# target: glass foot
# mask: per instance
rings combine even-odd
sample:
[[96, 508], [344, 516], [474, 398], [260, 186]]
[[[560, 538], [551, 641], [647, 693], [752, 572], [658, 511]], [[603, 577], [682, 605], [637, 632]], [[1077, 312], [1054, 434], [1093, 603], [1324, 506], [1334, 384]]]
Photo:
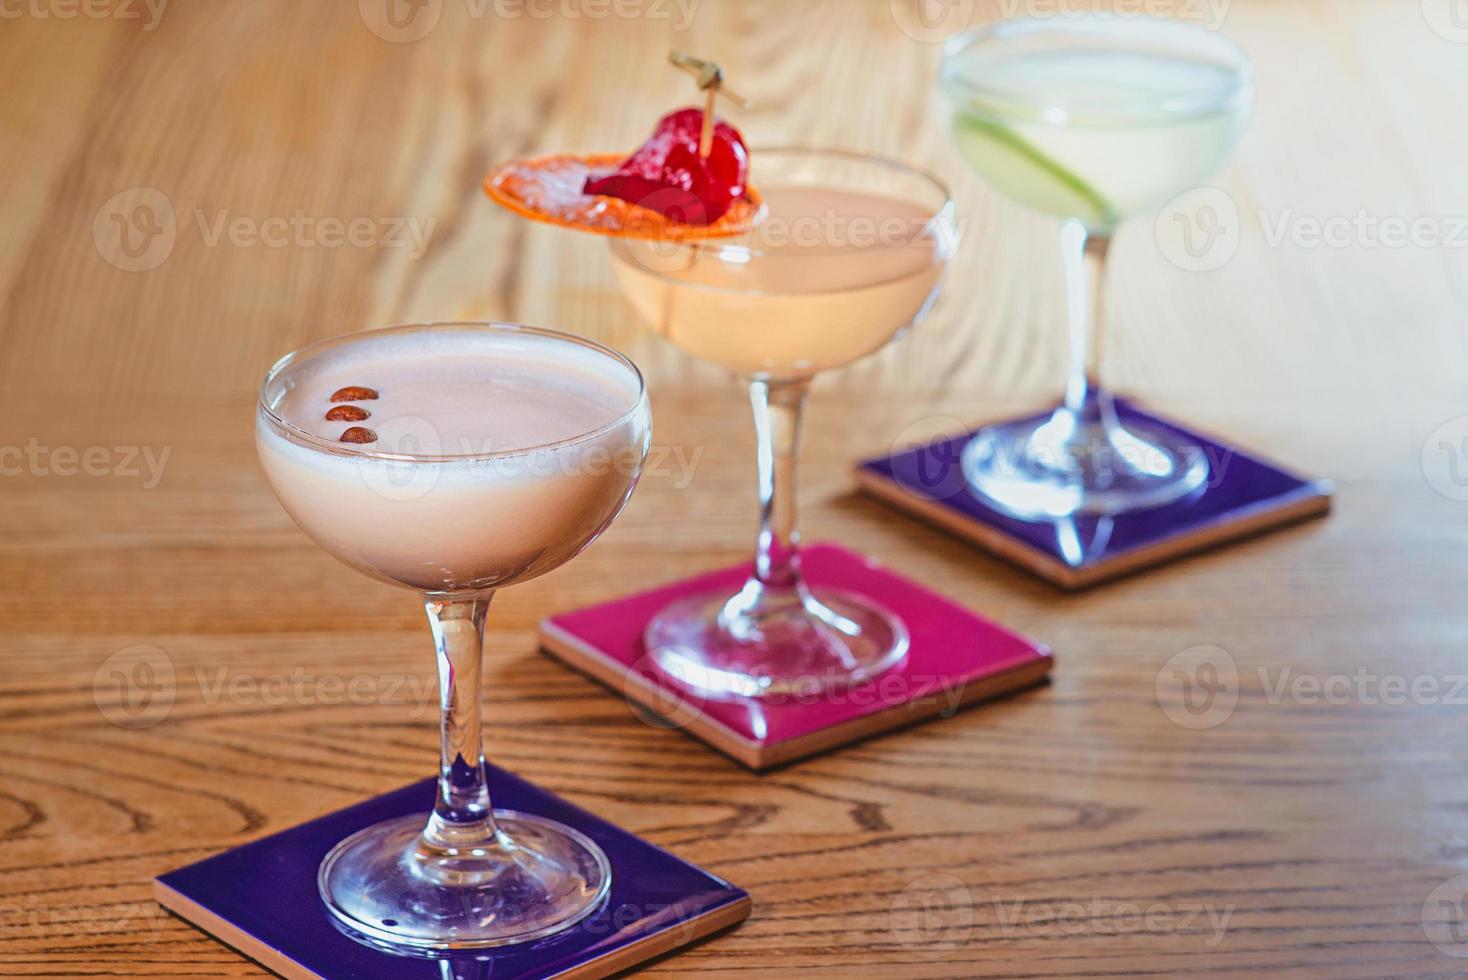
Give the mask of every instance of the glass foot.
[[583, 834], [553, 821], [513, 811], [494, 811], [498, 831], [490, 845], [450, 850], [429, 847], [423, 836], [426, 815], [405, 816], [369, 827], [340, 842], [321, 862], [317, 883], [324, 903], [342, 927], [361, 941], [397, 952], [479, 949], [538, 939], [568, 928], [594, 911], [610, 890], [611, 868], [602, 850]]
[[965, 449], [961, 465], [969, 486], [996, 509], [1025, 521], [1053, 520], [1080, 515], [1108, 516], [1162, 506], [1199, 491], [1207, 482], [1210, 468], [1202, 448], [1165, 429], [1140, 424], [1124, 426], [1109, 412], [1086, 416], [1062, 407], [1048, 418], [1004, 423], [983, 429]]
[[814, 695], [872, 678], [901, 662], [909, 649], [909, 633], [897, 617], [869, 599], [847, 593], [820, 591], [813, 594], [803, 587], [775, 597], [755, 582], [733, 598], [726, 593], [708, 593], [680, 599], [662, 610], [647, 627], [644, 640], [657, 667], [680, 684], [708, 697], [766, 697], [780, 695]]

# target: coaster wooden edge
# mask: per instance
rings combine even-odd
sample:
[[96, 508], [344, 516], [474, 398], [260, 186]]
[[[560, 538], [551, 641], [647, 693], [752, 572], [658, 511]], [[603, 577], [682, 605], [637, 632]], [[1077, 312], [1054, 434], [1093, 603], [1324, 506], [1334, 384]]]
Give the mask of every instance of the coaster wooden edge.
[[[850, 745], [883, 734], [890, 733], [926, 720], [946, 718], [963, 709], [1035, 686], [1045, 680], [1054, 665], [1054, 656], [1047, 651], [1035, 659], [1005, 671], [985, 676], [977, 680], [960, 682], [956, 687], [959, 692], [958, 700], [946, 707], [933, 707], [909, 701], [805, 735], [790, 739], [765, 749], [761, 756], [766, 760], [761, 768], [772, 768], [840, 746]], [[956, 689], [949, 687], [933, 695], [934, 701], [944, 702], [943, 695]]]
[[[907, 701], [809, 733], [771, 744], [750, 740], [704, 714], [697, 706], [679, 698], [676, 718], [669, 722], [755, 772], [768, 770], [832, 749], [903, 728], [928, 719], [947, 717], [962, 709], [1034, 686], [1045, 679], [1054, 666], [1054, 655], [1046, 649], [1039, 656], [1009, 669], [973, 680], [964, 680], [935, 692], [926, 702]], [[540, 645], [547, 654], [614, 690], [621, 689], [625, 697], [656, 716], [668, 719], [668, 712], [653, 706], [665, 702], [677, 692], [657, 686], [547, 618], [539, 623]], [[956, 702], [946, 701], [944, 695], [956, 689], [960, 692]]]
[[[676, 928], [660, 930], [616, 951], [561, 972], [556, 976], [576, 980], [599, 980], [630, 969], [663, 955], [691, 945], [715, 933], [739, 924], [748, 918], [752, 911], [752, 897], [745, 895], [680, 923]], [[333, 980], [309, 969], [155, 878], [152, 893], [160, 905], [190, 924], [287, 980]]]
[[1330, 513], [1334, 491], [1329, 481], [1315, 481], [1281, 496], [1260, 502], [1225, 521], [1213, 521], [1146, 546], [1125, 551], [1111, 558], [1079, 567], [1072, 567], [988, 524], [972, 519], [943, 504], [912, 493], [898, 482], [858, 464], [854, 474], [858, 488], [870, 496], [951, 533], [1065, 590], [1080, 591], [1165, 563]]
[[155, 900], [165, 909], [214, 938], [287, 980], [328, 980], [247, 932], [159, 880], [154, 878], [152, 890]]
[[[669, 692], [650, 683], [641, 676], [547, 618], [539, 622], [539, 638], [541, 649], [569, 667], [585, 674], [613, 691], [621, 690], [625, 697], [656, 716], [667, 719], [668, 712], [652, 706], [667, 699]], [[764, 767], [762, 745], [744, 737], [680, 699], [679, 705], [686, 708], [689, 718], [669, 721], [676, 727], [686, 731], [750, 769], [757, 771]]]
[[746, 895], [736, 900], [680, 923], [677, 928], [662, 930], [618, 951], [557, 975], [574, 980], [601, 980], [647, 963], [654, 958], [689, 946], [715, 933], [742, 923], [751, 915], [753, 905], [752, 898]]
[[917, 517], [1065, 589], [1076, 590], [1084, 587], [1082, 570], [1068, 566], [989, 525], [970, 519], [940, 503], [911, 493], [900, 483], [859, 466], [856, 470], [857, 485], [860, 490], [900, 511]]

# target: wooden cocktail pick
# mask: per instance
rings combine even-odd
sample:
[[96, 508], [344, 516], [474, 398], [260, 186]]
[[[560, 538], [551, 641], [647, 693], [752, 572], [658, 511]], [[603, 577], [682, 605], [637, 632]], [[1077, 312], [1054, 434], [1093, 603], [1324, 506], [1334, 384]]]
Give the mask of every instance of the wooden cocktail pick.
[[715, 118], [715, 101], [721, 95], [741, 108], [748, 109], [751, 103], [724, 87], [724, 72], [718, 64], [675, 50], [670, 53], [669, 60], [673, 65], [695, 77], [700, 90], [706, 92], [706, 102], [700, 144], [700, 156], [706, 159], [711, 152]]

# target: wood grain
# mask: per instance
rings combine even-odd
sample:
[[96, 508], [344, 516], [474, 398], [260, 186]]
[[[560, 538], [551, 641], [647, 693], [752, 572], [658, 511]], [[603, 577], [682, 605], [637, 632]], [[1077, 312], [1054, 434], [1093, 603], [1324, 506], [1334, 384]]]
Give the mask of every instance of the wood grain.
[[[1449, 227], [1468, 210], [1468, 131], [1458, 124], [1468, 48], [1431, 29], [1432, 2], [1244, 0], [1223, 4], [1224, 28], [1258, 59], [1260, 111], [1219, 184], [1243, 213], [1239, 253], [1219, 270], [1191, 274], [1166, 261], [1146, 221], [1125, 229], [1117, 248], [1108, 376], [1149, 403], [1338, 483], [1334, 517], [1077, 597], [1061, 594], [850, 491], [848, 464], [904, 438], [1042, 404], [1058, 390], [1064, 346], [1052, 226], [995, 197], [954, 158], [930, 103], [938, 46], [904, 34], [888, 0], [701, 0], [690, 19], [590, 17], [588, 0], [504, 6], [443, 0], [434, 29], [411, 43], [377, 37], [351, 0], [169, 3], [151, 31], [141, 3], [63, 19], [50, 1], [6, 6], [0, 29], [0, 445], [32, 456], [0, 455], [0, 975], [257, 976], [261, 969], [164, 913], [148, 897], [151, 876], [425, 775], [435, 746], [428, 639], [413, 599], [341, 569], [292, 528], [260, 477], [250, 440], [253, 390], [271, 360], [304, 342], [383, 322], [462, 316], [511, 318], [572, 329], [623, 347], [652, 378], [658, 443], [694, 466], [651, 473], [618, 525], [581, 560], [497, 599], [486, 676], [490, 748], [495, 760], [751, 889], [755, 916], [738, 930], [647, 969], [654, 976], [1458, 976], [1466, 949], [1424, 929], [1423, 915], [1468, 867], [1468, 767], [1462, 698], [1446, 689], [1464, 666], [1465, 496], [1450, 463], [1463, 434], [1468, 254]], [[818, 384], [803, 471], [806, 534], [850, 545], [1056, 648], [1054, 685], [757, 778], [689, 739], [645, 724], [619, 699], [534, 652], [539, 617], [739, 559], [753, 535], [751, 434], [737, 386], [649, 336], [614, 292], [604, 243], [514, 221], [483, 201], [478, 180], [491, 162], [529, 151], [631, 146], [688, 85], [660, 62], [671, 45], [717, 56], [757, 107], [739, 119], [751, 142], [840, 144], [900, 156], [949, 176], [961, 202], [967, 237], [939, 312], [900, 344]], [[1215, 728], [1183, 728], [1158, 704], [1158, 675], [1177, 653], [1208, 644], [1226, 649], [1240, 673], [1238, 706]], [[272, 218], [431, 222], [425, 250], [291, 241], [278, 247], [220, 234], [220, 215], [255, 227]], [[108, 262], [109, 201], [132, 188], [149, 188], [172, 205], [176, 240], [160, 265], [132, 272]], [[118, 727], [108, 657], [139, 645], [158, 649], [175, 671], [171, 711], [151, 727]], [[1271, 242], [1279, 222], [1356, 215], [1437, 222], [1438, 246]], [[1441, 680], [1442, 694], [1390, 705], [1353, 690], [1337, 703], [1274, 691], [1282, 678], [1358, 675]], [[67, 475], [65, 447], [93, 453], [95, 475]], [[977, 3], [972, 20], [1053, 4]], [[328, 696], [356, 679], [359, 697]]]

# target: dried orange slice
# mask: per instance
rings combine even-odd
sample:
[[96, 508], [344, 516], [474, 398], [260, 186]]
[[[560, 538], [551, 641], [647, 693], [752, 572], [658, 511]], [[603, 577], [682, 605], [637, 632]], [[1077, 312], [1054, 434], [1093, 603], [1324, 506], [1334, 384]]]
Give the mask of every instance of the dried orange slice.
[[616, 170], [626, 156], [622, 154], [559, 154], [508, 162], [487, 175], [483, 185], [489, 198], [507, 209], [529, 219], [605, 236], [660, 240], [694, 240], [735, 236], [747, 232], [761, 216], [762, 201], [753, 187], [748, 188], [747, 194], [716, 222], [708, 225], [693, 225], [672, 221], [657, 211], [613, 197], [583, 194], [587, 178], [598, 178]]

